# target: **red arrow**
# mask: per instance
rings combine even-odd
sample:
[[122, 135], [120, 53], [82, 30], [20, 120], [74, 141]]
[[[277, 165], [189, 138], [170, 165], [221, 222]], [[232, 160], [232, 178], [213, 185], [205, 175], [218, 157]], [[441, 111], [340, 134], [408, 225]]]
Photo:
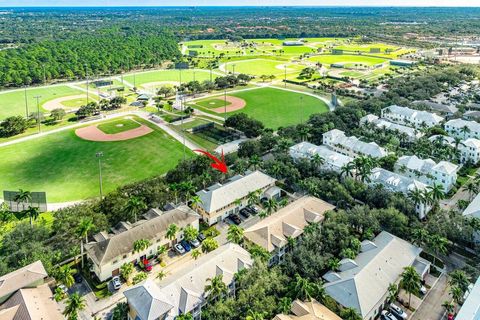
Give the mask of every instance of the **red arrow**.
[[224, 157], [223, 150], [222, 148], [221, 160], [220, 160], [216, 157], [208, 152], [203, 150], [199, 150], [197, 149], [192, 151], [197, 152], [204, 154], [215, 162], [211, 164], [212, 169], [213, 168], [216, 169], [225, 174], [226, 174], [228, 170]]

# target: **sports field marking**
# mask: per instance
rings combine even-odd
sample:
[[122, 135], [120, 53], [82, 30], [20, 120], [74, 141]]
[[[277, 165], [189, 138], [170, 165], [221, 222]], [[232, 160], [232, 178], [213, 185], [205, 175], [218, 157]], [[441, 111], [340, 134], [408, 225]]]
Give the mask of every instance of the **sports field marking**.
[[225, 107], [221, 107], [213, 109], [211, 110], [217, 113], [231, 112], [236, 111], [242, 109], [246, 106], [246, 102], [242, 99], [237, 97], [231, 96], [226, 96], [226, 101], [230, 103], [225, 109]]
[[209, 109], [213, 109], [226, 106], [225, 105], [225, 100], [227, 108], [231, 103], [228, 100], [222, 99], [219, 97], [217, 98], [212, 98], [207, 100], [203, 100], [197, 101], [194, 103], [202, 107], [208, 108]]
[[83, 128], [77, 129], [75, 132], [76, 135], [82, 139], [92, 141], [101, 142], [122, 141], [134, 139], [149, 134], [154, 130], [145, 125], [140, 125], [139, 127], [130, 130], [112, 134], [107, 134], [101, 130], [95, 125]]
[[141, 124], [136, 121], [132, 120], [131, 121], [131, 117], [125, 117], [125, 118], [99, 124], [97, 127], [106, 134], [116, 134], [118, 133], [135, 129], [141, 126]]
[[[58, 108], [66, 109], [70, 109], [75, 107], [69, 107], [64, 105], [63, 102], [74, 100], [82, 99], [86, 99], [86, 96], [85, 94], [81, 94], [77, 95], [69, 96], [57, 98], [46, 102], [43, 106], [43, 110], [44, 109], [48, 111], [51, 111]], [[85, 104], [86, 102], [86, 100], [85, 100]]]

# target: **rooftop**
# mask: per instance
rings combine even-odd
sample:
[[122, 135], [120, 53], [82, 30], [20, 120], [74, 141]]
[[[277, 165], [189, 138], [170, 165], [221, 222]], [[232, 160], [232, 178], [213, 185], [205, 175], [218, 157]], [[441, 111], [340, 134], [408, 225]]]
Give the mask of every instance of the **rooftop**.
[[480, 277], [479, 277], [470, 292], [468, 296], [464, 302], [455, 319], [458, 320], [476, 320], [480, 319]]
[[332, 140], [334, 144], [341, 145], [353, 151], [351, 152], [367, 155], [378, 158], [383, 157], [388, 155], [388, 152], [383, 148], [378, 145], [374, 142], [367, 143], [360, 140], [356, 136], [347, 137], [343, 131], [336, 129], [324, 133], [324, 137]]
[[419, 122], [427, 122], [438, 123], [443, 122], [444, 118], [432, 113], [426, 111], [422, 111], [396, 105], [392, 105], [382, 110], [384, 110], [388, 109], [391, 113], [402, 115], [407, 118], [411, 118], [415, 119]]
[[39, 259], [38, 261], [0, 277], [0, 298], [11, 294], [18, 290], [44, 279], [48, 277], [48, 275], [41, 261]]
[[417, 189], [423, 190], [426, 189], [426, 185], [423, 183], [411, 178], [386, 170], [382, 168], [374, 168], [370, 175], [371, 183], [377, 183], [381, 184], [385, 187], [395, 192], [400, 192], [406, 194], [410, 191]]
[[468, 206], [463, 212], [463, 216], [469, 216], [473, 217], [480, 218], [480, 193], [479, 193]]
[[288, 315], [280, 314], [276, 316], [273, 320], [340, 320], [342, 319], [333, 312], [323, 305], [316, 301], [317, 300], [312, 299], [312, 301], [303, 302], [299, 300], [295, 300], [292, 304], [291, 311], [292, 315]]
[[312, 144], [308, 142], [302, 142], [295, 145], [290, 148], [290, 155], [295, 158], [300, 157], [313, 157], [316, 153], [326, 161], [324, 162], [334, 165], [339, 168], [348, 163], [354, 160], [353, 158], [339, 153], [332, 150], [325, 146], [319, 146]]
[[471, 130], [470, 131], [476, 132], [480, 132], [480, 125], [478, 122], [474, 121], [470, 121], [458, 118], [459, 119], [452, 119], [445, 123], [445, 126], [449, 126], [454, 127], [458, 129], [460, 129], [466, 126], [467, 127]]

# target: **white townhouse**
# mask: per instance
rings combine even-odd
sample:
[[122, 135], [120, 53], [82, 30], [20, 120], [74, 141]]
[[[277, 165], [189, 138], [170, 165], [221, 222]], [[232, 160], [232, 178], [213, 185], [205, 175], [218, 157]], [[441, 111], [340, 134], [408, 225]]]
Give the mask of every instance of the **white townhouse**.
[[202, 216], [203, 220], [209, 224], [207, 225], [212, 225], [223, 220], [232, 214], [237, 213], [248, 204], [248, 195], [252, 192], [259, 192], [260, 198], [275, 198], [280, 196], [281, 190], [275, 186], [276, 179], [265, 174], [257, 170], [253, 172], [248, 172], [244, 175], [237, 175], [229, 179], [223, 183], [218, 183], [196, 193], [197, 196], [201, 199], [201, 203], [197, 207], [198, 211]]
[[[386, 189], [392, 192], [399, 192], [408, 195], [409, 192], [416, 190], [422, 191], [427, 189], [427, 185], [417, 180], [386, 170], [382, 168], [374, 168], [371, 173], [369, 177], [369, 185], [373, 186], [378, 185], [382, 185]], [[420, 219], [424, 219], [427, 213], [431, 210], [431, 206], [420, 203], [417, 204], [415, 209]]]
[[413, 109], [407, 107], [403, 107], [396, 105], [392, 105], [381, 110], [381, 117], [390, 121], [398, 124], [405, 125], [417, 128], [427, 127], [429, 128], [438, 125], [446, 119], [433, 113], [425, 111], [421, 111]]
[[[132, 262], [134, 264], [156, 254], [161, 246], [169, 246], [173, 241], [166, 236], [169, 225], [174, 224], [181, 229], [189, 225], [199, 230], [199, 222], [200, 216], [187, 206], [183, 205], [168, 211], [164, 212], [157, 209], [152, 209], [145, 215], [151, 218], [147, 220], [141, 220], [134, 224], [125, 223], [121, 223], [121, 228], [117, 228], [113, 234], [108, 234], [104, 232], [95, 235], [96, 242], [87, 244], [86, 247], [87, 257], [93, 262], [93, 271], [100, 281], [104, 281], [112, 277], [120, 274], [120, 267], [125, 263]], [[147, 248], [138, 252], [134, 252], [134, 242], [141, 239], [149, 240], [150, 244]], [[176, 241], [183, 239], [183, 234], [179, 231]]]
[[[463, 216], [471, 218], [476, 218], [480, 219], [480, 193], [479, 193], [462, 213]], [[474, 233], [475, 242], [480, 243], [480, 235], [479, 231]]]
[[448, 135], [465, 140], [471, 138], [480, 139], [480, 123], [473, 121], [469, 121], [461, 119], [453, 119], [445, 123], [444, 128]]
[[440, 135], [433, 135], [428, 138], [429, 141], [433, 143], [439, 143], [443, 145], [448, 146], [454, 147], [456, 146], [456, 142], [454, 138], [448, 136]]
[[437, 163], [431, 159], [421, 159], [414, 155], [412, 156], [403, 156], [399, 158], [395, 164], [394, 168], [396, 172], [419, 181], [430, 186], [437, 184], [442, 186], [445, 193], [448, 193], [455, 184], [457, 179], [458, 166], [452, 163], [445, 161], [441, 161]]
[[382, 310], [388, 306], [389, 286], [399, 282], [405, 267], [413, 266], [422, 279], [430, 271], [430, 263], [419, 257], [422, 249], [383, 230], [373, 241], [367, 240], [362, 241], [359, 255], [354, 259], [344, 259], [340, 261], [339, 271], [329, 271], [323, 277], [326, 282], [324, 286], [326, 293], [344, 307], [355, 309], [363, 320], [374, 320], [379, 316]]
[[385, 119], [379, 118], [378, 116], [371, 114], [365, 116], [360, 119], [360, 125], [364, 125], [368, 123], [374, 124], [377, 128], [395, 132], [399, 132], [407, 137], [407, 141], [412, 142], [422, 137], [425, 134], [415, 128], [410, 127], [391, 122]]
[[360, 140], [354, 136], [347, 137], [343, 131], [336, 129], [334, 129], [323, 134], [323, 144], [326, 145], [333, 150], [344, 155], [355, 158], [361, 156], [369, 156], [373, 158], [381, 158], [387, 156], [389, 153], [383, 148], [378, 145], [374, 142], [367, 143]]
[[477, 164], [480, 160], [480, 140], [472, 138], [470, 138], [460, 142], [458, 148], [460, 152], [460, 161], [463, 163], [470, 162], [474, 164]]
[[250, 254], [244, 249], [234, 243], [228, 243], [197, 259], [185, 262], [182, 267], [173, 274], [158, 282], [149, 279], [124, 292], [129, 307], [128, 320], [174, 320], [180, 315], [190, 313], [195, 320], [201, 319], [202, 308], [207, 304], [208, 296], [205, 292], [205, 286], [209, 284], [209, 279], [220, 276], [227, 287], [230, 295], [235, 292], [235, 274], [246, 268], [250, 268], [253, 264]]
[[353, 160], [353, 158], [349, 156], [334, 151], [323, 145], [322, 146], [318, 146], [308, 142], [302, 142], [290, 147], [289, 152], [290, 156], [295, 160], [298, 160], [304, 158], [308, 159], [312, 159], [316, 155], [320, 156], [324, 160], [324, 164], [321, 167], [322, 169], [340, 172], [342, 167]]
[[468, 295], [461, 307], [455, 318], [457, 320], [476, 320], [480, 319], [480, 276], [476, 281], [474, 285], [469, 289]]
[[328, 203], [315, 197], [309, 196], [305, 196], [293, 202], [282, 208], [268, 217], [259, 221], [244, 231], [244, 236], [249, 242], [254, 243], [263, 248], [271, 254], [271, 258], [268, 264], [272, 265], [282, 261], [287, 249], [289, 238], [296, 239], [302, 235], [305, 227], [312, 223], [319, 223], [323, 221], [325, 212], [335, 209], [335, 206]]

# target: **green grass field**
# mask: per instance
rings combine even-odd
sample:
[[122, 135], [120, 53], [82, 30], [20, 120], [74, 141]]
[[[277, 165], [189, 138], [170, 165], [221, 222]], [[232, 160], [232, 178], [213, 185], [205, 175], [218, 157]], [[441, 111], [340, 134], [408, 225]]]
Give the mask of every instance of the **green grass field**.
[[[39, 101], [41, 111], [45, 111], [41, 106], [46, 102], [58, 98], [68, 96], [83, 94], [84, 92], [69, 87], [65, 85], [60, 85], [58, 86], [54, 86], [43, 88], [35, 88], [27, 89], [27, 106], [28, 104], [29, 114], [37, 109], [35, 96], [40, 96]], [[14, 91], [10, 91], [0, 92], [0, 120], [13, 115], [26, 115], [25, 94], [24, 90], [16, 90]]]
[[[102, 161], [103, 186], [105, 193], [113, 190], [119, 186], [144, 179], [164, 173], [175, 166], [183, 156], [183, 146], [176, 140], [155, 126], [150, 124], [139, 118], [134, 119], [139, 122], [144, 123], [154, 129], [152, 133], [132, 140], [111, 142], [95, 142], [83, 140], [76, 136], [74, 130], [67, 130], [39, 138], [0, 148], [0, 171], [2, 175], [0, 182], [0, 190], [16, 190], [20, 188], [31, 191], [46, 191], [48, 202], [60, 202], [84, 199], [98, 195], [99, 186], [98, 177], [98, 161], [95, 155], [97, 151], [102, 151], [104, 155]], [[187, 148], [187, 156], [191, 157], [191, 153]]]
[[103, 123], [97, 126], [98, 129], [107, 134], [114, 134], [123, 132], [131, 130], [140, 127], [141, 124], [131, 119], [119, 119], [115, 120]]
[[86, 104], [86, 98], [80, 98], [78, 99], [67, 100], [62, 102], [60, 103], [67, 108], [76, 108]]
[[344, 63], [347, 67], [356, 64], [361, 64], [370, 66], [386, 62], [387, 59], [380, 58], [367, 56], [357, 55], [320, 55], [309, 58], [310, 61], [315, 62], [319, 62], [323, 64], [330, 65], [336, 63]]
[[[135, 76], [133, 74], [129, 74], [124, 76], [124, 80], [128, 82], [133, 85], [139, 86], [150, 83], [157, 82], [169, 81], [174, 82], [180, 82], [180, 73], [182, 82], [187, 82], [192, 81], [195, 76], [195, 80], [199, 81], [210, 80], [210, 71], [197, 69], [195, 70], [189, 69], [187, 70], [167, 70], [159, 70], [146, 72], [136, 73]], [[212, 72], [212, 80], [219, 76]]]
[[265, 75], [275, 75], [277, 76], [284, 75], [285, 71], [283, 66], [287, 63], [287, 74], [298, 73], [305, 67], [281, 61], [265, 59], [251, 59], [253, 60], [238, 61], [227, 63], [223, 67], [229, 72], [233, 72], [233, 65], [235, 65], [235, 73], [243, 73], [252, 75], [256, 76]]
[[355, 78], [359, 78], [363, 76], [364, 74], [360, 72], [352, 71], [346, 71], [341, 73], [339, 73], [343, 76]]
[[[327, 105], [321, 100], [311, 96], [299, 93], [273, 88], [261, 88], [235, 93], [228, 94], [246, 100], [246, 105], [243, 109], [228, 113], [231, 114], [240, 113], [242, 112], [264, 123], [266, 127], [276, 129], [280, 127], [296, 124], [306, 121], [311, 114], [318, 113], [323, 113], [329, 110]], [[207, 109], [201, 108], [207, 112], [212, 112]], [[205, 99], [204, 102], [210, 99]]]
[[[197, 104], [205, 108], [214, 109], [220, 107], [224, 107], [225, 105], [225, 100], [217, 98], [213, 99], [212, 99], [205, 101], [199, 101]], [[226, 105], [227, 107], [232, 104], [231, 103], [227, 101]]]

